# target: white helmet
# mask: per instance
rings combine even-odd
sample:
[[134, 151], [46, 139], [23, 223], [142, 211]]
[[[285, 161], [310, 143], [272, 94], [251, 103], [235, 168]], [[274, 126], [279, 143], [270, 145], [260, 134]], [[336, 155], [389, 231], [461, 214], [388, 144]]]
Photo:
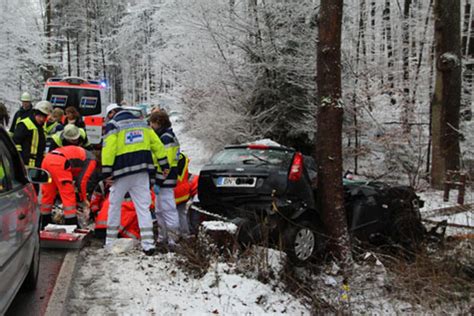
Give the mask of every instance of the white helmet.
[[73, 124], [67, 124], [64, 129], [62, 135], [63, 133], [63, 137], [67, 140], [77, 140], [80, 136], [80, 131], [78, 127]]
[[106, 109], [106, 113], [107, 115], [113, 110], [117, 110], [115, 109], [121, 108], [118, 104], [114, 103], [112, 103], [108, 105]]
[[20, 101], [31, 102], [32, 100], [30, 93], [26, 92], [22, 93], [22, 94], [20, 98]]
[[41, 101], [35, 104], [34, 109], [40, 112], [45, 115], [50, 115], [52, 111], [52, 106], [50, 102], [48, 101]]

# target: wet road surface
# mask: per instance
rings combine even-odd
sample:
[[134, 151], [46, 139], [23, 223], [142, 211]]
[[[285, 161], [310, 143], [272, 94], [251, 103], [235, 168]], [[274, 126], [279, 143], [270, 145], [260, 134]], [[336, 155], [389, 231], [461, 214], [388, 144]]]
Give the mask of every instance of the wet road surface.
[[20, 291], [7, 311], [5, 316], [40, 316], [45, 313], [49, 299], [54, 288], [56, 278], [59, 272], [64, 258], [68, 250], [60, 249], [46, 249], [42, 248], [40, 258], [40, 270], [37, 288], [35, 291], [29, 292]]

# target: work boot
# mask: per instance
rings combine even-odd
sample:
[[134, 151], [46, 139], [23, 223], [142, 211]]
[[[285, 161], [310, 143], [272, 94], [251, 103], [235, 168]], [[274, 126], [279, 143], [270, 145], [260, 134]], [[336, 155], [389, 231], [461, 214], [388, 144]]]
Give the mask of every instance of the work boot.
[[42, 215], [41, 216], [41, 225], [40, 229], [43, 230], [48, 224], [52, 223], [52, 215], [50, 214], [44, 214]]
[[65, 220], [64, 224], [67, 225], [74, 225], [78, 226], [78, 222], [77, 217], [73, 217], [71, 218], [65, 218]]
[[150, 248], [152, 249], [144, 250], [143, 251], [146, 256], [153, 256], [155, 253], [155, 248]]

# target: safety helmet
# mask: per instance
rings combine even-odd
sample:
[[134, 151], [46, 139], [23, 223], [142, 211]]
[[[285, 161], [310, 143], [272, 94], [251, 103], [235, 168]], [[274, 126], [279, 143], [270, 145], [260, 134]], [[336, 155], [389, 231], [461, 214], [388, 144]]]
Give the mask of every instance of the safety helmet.
[[71, 140], [77, 140], [80, 136], [80, 131], [78, 127], [76, 125], [72, 124], [67, 124], [64, 129], [63, 132], [63, 137], [67, 140], [73, 141]]
[[108, 105], [106, 109], [106, 113], [107, 115], [113, 110], [117, 110], [115, 109], [121, 108], [118, 104], [114, 103], [112, 103]]
[[52, 106], [50, 102], [48, 101], [41, 101], [35, 104], [37, 105], [34, 106], [34, 110], [36, 110], [47, 116], [48, 115], [50, 115], [52, 111]]
[[32, 100], [30, 93], [26, 92], [22, 93], [22, 94], [20, 98], [20, 101], [31, 102]]

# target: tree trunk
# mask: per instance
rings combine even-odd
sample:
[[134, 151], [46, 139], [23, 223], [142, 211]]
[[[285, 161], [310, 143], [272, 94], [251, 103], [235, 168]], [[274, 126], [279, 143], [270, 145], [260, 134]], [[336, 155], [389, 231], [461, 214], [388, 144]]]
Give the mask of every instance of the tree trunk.
[[411, 0], [405, 0], [404, 7], [402, 26], [403, 32], [402, 56], [403, 62], [403, 100], [401, 117], [401, 121], [404, 133], [410, 133], [410, 125], [409, 123], [410, 119], [413, 115], [413, 105], [411, 104], [410, 91], [410, 85], [409, 76], [410, 64], [409, 60], [410, 56], [410, 12]]
[[80, 59], [81, 61], [80, 50], [80, 41], [79, 34], [77, 34], [76, 43], [76, 68], [77, 76], [80, 77], [81, 75], [80, 68], [81, 70]]
[[389, 94], [392, 95], [394, 86], [394, 76], [393, 72], [394, 70], [393, 49], [392, 38], [391, 17], [391, 13], [390, 0], [385, 0], [385, 6], [383, 14], [384, 30], [386, 46], [387, 68], [387, 79], [389, 86]]
[[461, 49], [460, 26], [460, 0], [435, 0], [435, 39], [436, 51], [435, 55], [436, 67], [436, 80], [434, 94], [432, 104], [432, 162], [431, 177], [432, 185], [437, 188], [441, 188], [446, 170], [459, 170], [460, 149], [459, 142], [459, 121], [461, 86]]
[[348, 262], [351, 255], [344, 204], [342, 181], [342, 125], [343, 111], [341, 93], [341, 25], [343, 5], [343, 0], [322, 0], [320, 8], [319, 41], [317, 52], [317, 85], [319, 97], [315, 151], [318, 164], [318, 191], [323, 220], [330, 236], [330, 248], [335, 256], [343, 262]]
[[72, 72], [71, 74], [71, 55], [70, 38], [69, 33], [67, 33], [66, 41], [67, 43], [67, 58], [68, 72], [68, 76], [71, 76]]
[[45, 24], [46, 48], [46, 50], [48, 63], [46, 66], [46, 70], [44, 71], [43, 76], [45, 81], [49, 78], [53, 76], [54, 72], [54, 68], [52, 65], [52, 43], [51, 25], [52, 11], [51, 0], [46, 0], [45, 7], [45, 15], [46, 19]]

